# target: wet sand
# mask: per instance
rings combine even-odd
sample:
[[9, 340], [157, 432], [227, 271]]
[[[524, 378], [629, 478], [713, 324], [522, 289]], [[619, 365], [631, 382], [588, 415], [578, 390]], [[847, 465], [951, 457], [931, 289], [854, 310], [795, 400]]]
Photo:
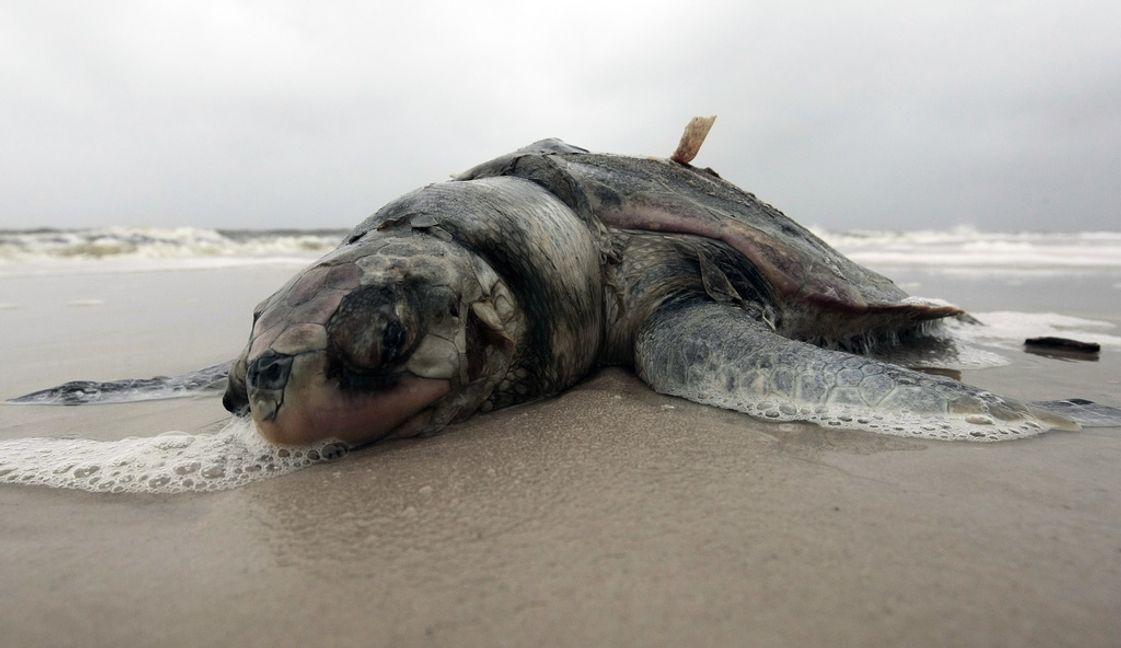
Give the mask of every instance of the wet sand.
[[[439, 437], [386, 444], [275, 479], [220, 493], [167, 496], [109, 495], [0, 485], [0, 626], [4, 645], [460, 645], [706, 645], [1115, 646], [1121, 631], [1121, 429], [1098, 429], [991, 445], [926, 442], [801, 425], [773, 424], [653, 394], [625, 372], [611, 368], [557, 399], [475, 418]], [[78, 378], [106, 379], [182, 371], [227, 359], [245, 339], [253, 304], [291, 275], [290, 267], [61, 277], [0, 277], [2, 323], [0, 397]], [[84, 408], [0, 407], [0, 438], [69, 435], [105, 439], [209, 428], [226, 418], [216, 397]], [[1121, 360], [1107, 350], [1095, 364], [1010, 353], [1011, 366], [964, 373], [967, 381], [1023, 398], [1088, 397], [1121, 404]], [[1118, 321], [1083, 284], [1081, 301], [1056, 287], [987, 285], [967, 279], [903, 278], [926, 284], [915, 292], [953, 298], [969, 307], [1029, 298], [1018, 310], [1063, 312]]]

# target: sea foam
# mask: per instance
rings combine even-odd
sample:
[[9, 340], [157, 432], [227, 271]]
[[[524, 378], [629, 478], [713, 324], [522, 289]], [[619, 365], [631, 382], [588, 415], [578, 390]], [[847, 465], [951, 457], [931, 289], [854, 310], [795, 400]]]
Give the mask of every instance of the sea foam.
[[289, 473], [310, 465], [343, 456], [348, 448], [339, 441], [324, 441], [311, 446], [288, 447], [269, 444], [256, 433], [250, 419], [234, 417], [217, 432], [196, 434], [174, 431], [151, 437], [132, 437], [114, 441], [36, 437], [0, 441], [0, 483], [42, 486], [108, 493], [147, 493], [160, 494], [231, 489], [255, 481]]

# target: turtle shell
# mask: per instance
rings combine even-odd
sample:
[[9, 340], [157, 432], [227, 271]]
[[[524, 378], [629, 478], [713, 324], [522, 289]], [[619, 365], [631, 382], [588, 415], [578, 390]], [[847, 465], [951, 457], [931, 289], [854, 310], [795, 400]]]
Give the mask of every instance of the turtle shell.
[[[770, 285], [771, 293], [786, 311], [798, 313], [800, 335], [851, 334], [959, 314], [961, 309], [942, 302], [911, 297], [891, 280], [852, 261], [775, 208], [718, 176], [715, 172], [666, 159], [644, 158], [591, 153], [551, 138], [475, 167], [456, 178], [460, 181], [493, 176], [514, 176], [533, 181], [556, 195], [592, 226], [699, 236], [723, 242], [752, 264]], [[821, 315], [828, 316], [831, 331], [814, 330]]]

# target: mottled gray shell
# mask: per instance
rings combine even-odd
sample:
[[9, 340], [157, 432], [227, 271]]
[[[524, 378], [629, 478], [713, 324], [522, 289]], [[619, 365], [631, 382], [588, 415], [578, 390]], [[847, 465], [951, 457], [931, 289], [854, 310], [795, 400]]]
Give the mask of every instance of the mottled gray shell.
[[592, 226], [705, 237], [725, 243], [741, 255], [743, 263], [752, 265], [769, 285], [773, 297], [798, 313], [808, 329], [820, 315], [828, 315], [832, 321], [848, 320], [845, 330], [871, 329], [900, 322], [933, 319], [961, 312], [955, 307], [909, 297], [889, 279], [851, 261], [778, 210], [719, 177], [715, 172], [668, 160], [591, 153], [556, 140], [545, 140], [473, 168], [456, 179], [467, 180], [497, 176], [517, 176], [533, 181], [559, 197]]

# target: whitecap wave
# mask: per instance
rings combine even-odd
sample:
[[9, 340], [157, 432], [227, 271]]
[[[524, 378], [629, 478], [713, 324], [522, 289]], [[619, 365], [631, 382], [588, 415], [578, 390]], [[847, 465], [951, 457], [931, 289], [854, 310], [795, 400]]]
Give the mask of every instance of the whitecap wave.
[[336, 246], [345, 232], [338, 230], [283, 230], [271, 231], [221, 230], [189, 227], [167, 228], [135, 227], [106, 227], [74, 230], [56, 230], [0, 231], [0, 260], [17, 261], [124, 258], [143, 259], [170, 259], [224, 257], [262, 257], [313, 254], [320, 254]]
[[859, 263], [879, 268], [904, 267], [925, 267], [960, 273], [998, 270], [1018, 272], [1065, 274], [1081, 271], [1089, 272], [1121, 270], [1121, 232], [1096, 231], [1092, 232], [985, 232], [967, 226], [943, 230], [884, 231], [858, 230], [843, 232], [815, 231], [839, 251]]
[[[304, 264], [335, 247], [346, 234], [345, 230], [228, 230], [186, 227], [173, 228], [107, 227], [69, 230], [0, 231], [0, 274], [13, 274], [12, 264], [20, 264], [19, 274], [89, 271], [91, 262], [96, 262], [97, 270], [113, 272], [205, 268], [272, 263]], [[1064, 273], [1121, 271], [1121, 232], [986, 232], [967, 226], [938, 230], [883, 231], [875, 230], [828, 231], [818, 229], [814, 232], [851, 259], [876, 268], [921, 267], [959, 273], [1003, 271], [1022, 273]]]

